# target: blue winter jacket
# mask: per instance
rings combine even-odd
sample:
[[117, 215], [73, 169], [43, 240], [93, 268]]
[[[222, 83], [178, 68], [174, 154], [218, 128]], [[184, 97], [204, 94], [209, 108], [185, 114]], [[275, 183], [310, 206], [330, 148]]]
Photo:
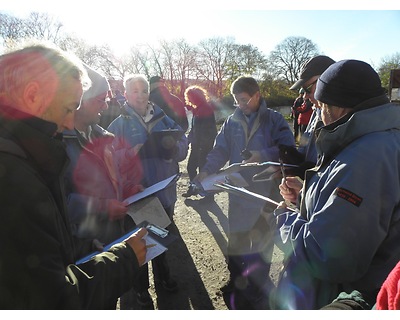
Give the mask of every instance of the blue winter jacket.
[[[164, 112], [161, 108], [149, 102], [154, 107], [154, 114], [152, 118], [149, 122], [145, 123], [135, 110], [126, 103], [124, 104], [122, 114], [111, 123], [107, 130], [113, 133], [118, 137], [122, 138], [133, 147], [139, 144], [144, 144], [149, 134], [154, 131], [159, 131], [167, 129], [177, 129], [182, 130], [182, 128], [168, 116]], [[184, 134], [176, 144], [176, 149], [172, 159], [166, 160], [159, 157], [142, 159], [142, 163], [144, 175], [142, 183], [143, 187], [148, 187], [175, 174], [179, 173], [179, 162], [186, 158], [188, 151], [188, 143], [187, 138]], [[155, 194], [159, 199], [164, 208], [168, 208], [175, 204], [177, 198], [176, 183], [160, 191]]]
[[316, 141], [317, 149], [322, 158], [317, 167], [306, 172], [305, 191], [300, 213], [287, 212], [283, 209], [275, 210], [279, 233], [277, 245], [284, 250], [286, 263], [277, 290], [278, 307], [286, 309], [318, 309], [331, 302], [342, 292], [360, 291], [371, 305], [375, 304], [376, 294], [386, 277], [400, 259], [400, 108], [393, 104], [385, 104], [380, 106], [356, 112], [320, 129]]
[[[281, 144], [295, 147], [295, 143], [293, 135], [287, 122], [281, 114], [267, 107], [263, 98], [258, 112], [252, 115], [253, 121], [250, 127], [246, 122], [244, 113], [238, 108], [226, 119], [215, 140], [214, 147], [207, 156], [207, 161], [201, 170], [210, 174], [215, 173], [225, 165], [229, 160], [229, 164], [240, 163], [244, 160], [241, 155], [241, 151], [246, 148], [249, 150], [255, 150], [260, 152], [262, 157], [261, 161], [279, 161], [279, 145]], [[247, 199], [229, 194], [230, 207], [229, 212], [230, 225], [231, 231], [242, 231], [251, 229], [251, 228], [260, 216], [260, 209], [263, 203], [254, 199]], [[271, 192], [278, 192], [276, 185], [272, 186], [275, 190], [271, 189], [271, 183], [261, 182], [252, 182], [252, 176], [261, 170], [258, 169], [241, 172], [249, 184], [249, 190], [271, 197]]]

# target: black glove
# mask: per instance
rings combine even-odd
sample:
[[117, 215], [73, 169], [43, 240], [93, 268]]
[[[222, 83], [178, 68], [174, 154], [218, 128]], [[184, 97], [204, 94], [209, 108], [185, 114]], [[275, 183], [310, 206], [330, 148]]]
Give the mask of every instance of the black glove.
[[299, 168], [285, 168], [285, 174], [289, 176], [298, 176], [304, 180], [305, 172], [306, 170], [315, 167], [315, 162], [305, 161], [305, 155], [299, 152], [295, 147], [291, 146], [283, 145], [279, 145], [279, 150], [280, 158], [284, 163], [291, 164], [299, 165]]
[[284, 163], [289, 164], [295, 164], [297, 165], [305, 161], [305, 155], [299, 152], [295, 147], [291, 146], [283, 145], [279, 145], [279, 157]]

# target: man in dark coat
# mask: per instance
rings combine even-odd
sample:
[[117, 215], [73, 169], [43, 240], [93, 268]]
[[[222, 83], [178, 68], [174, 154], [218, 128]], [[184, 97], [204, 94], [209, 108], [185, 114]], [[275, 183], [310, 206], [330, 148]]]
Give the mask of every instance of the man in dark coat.
[[56, 47], [36, 44], [0, 56], [0, 166], [1, 170], [0, 189], [0, 205], [1, 209], [0, 240], [2, 247], [0, 251], [0, 309], [101, 309], [115, 307], [115, 300], [130, 288], [140, 266], [144, 264], [146, 252], [144, 236], [148, 232], [143, 228], [131, 237], [80, 265], [75, 265], [78, 255], [75, 249], [75, 240], [72, 235], [67, 214], [63, 175], [69, 160], [61, 136], [62, 130], [74, 128], [74, 114], [80, 103], [84, 84], [90, 82], [81, 63]]

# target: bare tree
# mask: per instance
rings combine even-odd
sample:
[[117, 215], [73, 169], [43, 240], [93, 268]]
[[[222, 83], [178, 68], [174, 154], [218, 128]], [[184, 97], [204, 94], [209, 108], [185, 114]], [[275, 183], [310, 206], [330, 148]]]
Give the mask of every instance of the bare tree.
[[24, 23], [23, 19], [22, 19], [5, 14], [0, 13], [0, 36], [2, 39], [3, 46], [7, 48], [11, 46], [15, 42], [26, 36], [24, 32]]
[[[147, 44], [148, 49], [150, 50], [152, 59], [151, 58], [148, 62], [149, 68], [151, 75], [149, 74], [150, 77], [154, 75], [157, 75], [162, 77], [165, 78], [165, 72], [163, 49], [162, 49], [164, 40], [163, 42], [162, 40], [159, 45], [160, 46], [153, 46], [149, 44]], [[165, 45], [167, 48], [167, 43]], [[161, 45], [161, 50], [160, 48]]]
[[53, 42], [57, 44], [61, 36], [60, 32], [63, 26], [63, 24], [59, 21], [48, 14], [44, 13], [32, 12], [29, 16], [25, 21], [25, 31], [28, 37], [47, 40]]
[[175, 93], [173, 89], [173, 84], [172, 83], [174, 79], [176, 79], [175, 61], [174, 57], [175, 53], [175, 42], [170, 42], [163, 40], [161, 41], [160, 42], [160, 55], [162, 56], [162, 60], [157, 61], [159, 65], [160, 69], [160, 73], [159, 75], [163, 76], [165, 78], [170, 80], [171, 86], [169, 89], [174, 93]]
[[281, 79], [285, 81], [289, 84], [293, 83], [297, 80], [302, 64], [311, 58], [319, 54], [320, 54], [317, 46], [309, 39], [302, 37], [288, 37], [279, 44], [276, 47], [270, 54], [268, 58], [268, 68], [273, 75], [275, 79]]
[[28, 37], [52, 41], [62, 48], [73, 52], [86, 63], [106, 74], [110, 78], [122, 80], [127, 73], [141, 73], [149, 77], [155, 74], [161, 75], [168, 80], [168, 85], [173, 92], [181, 95], [188, 84], [194, 83], [200, 83], [208, 90], [210, 94], [218, 98], [228, 95], [231, 82], [240, 75], [247, 74], [266, 82], [269, 91], [264, 93], [270, 96], [275, 94], [291, 96], [291, 92], [282, 92], [285, 81], [288, 85], [297, 79], [300, 67], [306, 60], [319, 53], [316, 45], [306, 38], [298, 37], [289, 37], [277, 46], [267, 59], [258, 49], [250, 44], [244, 45], [235, 44], [233, 37], [223, 38], [219, 37], [202, 40], [197, 46], [190, 46], [185, 39], [170, 41], [160, 41], [159, 45], [153, 46], [142, 44], [138, 44], [132, 47], [129, 53], [120, 57], [115, 55], [114, 50], [105, 44], [90, 45], [84, 40], [72, 35], [62, 33], [63, 24], [50, 16], [33, 12], [25, 20], [0, 13], [0, 45], [7, 46], [12, 43]]
[[160, 41], [162, 59], [157, 62], [160, 69], [160, 74], [169, 80], [169, 89], [174, 93], [182, 97], [185, 89], [187, 81], [195, 68], [195, 49], [187, 43], [184, 39], [174, 40], [169, 42], [165, 41]]
[[138, 45], [133, 47], [132, 46], [130, 53], [129, 67], [128, 69], [129, 73], [138, 73], [145, 74], [148, 78], [151, 73], [151, 67], [149, 62], [151, 61], [151, 53], [146, 45]]
[[182, 95], [188, 83], [188, 79], [189, 79], [193, 76], [195, 68], [196, 56], [195, 57], [196, 52], [194, 47], [189, 44], [186, 40], [182, 39], [176, 42], [176, 47], [175, 66], [176, 70], [177, 78], [180, 83], [180, 91], [181, 95]]
[[115, 79], [119, 80], [123, 80], [126, 75], [128, 74], [130, 69], [128, 64], [127, 61], [129, 61], [129, 55], [124, 54], [126, 55], [118, 56], [114, 56], [113, 59], [113, 69], [110, 73], [110, 76]]
[[0, 37], [2, 38], [4, 47], [9, 47], [14, 45], [22, 40], [31, 39], [49, 41], [58, 44], [62, 36], [61, 31], [63, 25], [60, 21], [45, 13], [31, 12], [26, 20], [5, 14], [0, 14]]
[[224, 90], [224, 81], [227, 77], [230, 63], [233, 61], [235, 55], [234, 52], [234, 42], [232, 38], [222, 38], [218, 37], [201, 41], [198, 46], [197, 57], [197, 62], [196, 64], [198, 75], [208, 82], [211, 87], [211, 93], [218, 97], [222, 97]]

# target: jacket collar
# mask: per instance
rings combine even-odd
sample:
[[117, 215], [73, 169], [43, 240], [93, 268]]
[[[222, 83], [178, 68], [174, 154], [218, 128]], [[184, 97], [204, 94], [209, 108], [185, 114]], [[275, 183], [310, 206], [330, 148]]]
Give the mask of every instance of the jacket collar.
[[62, 134], [56, 134], [56, 124], [29, 115], [9, 106], [0, 106], [0, 132], [1, 136], [14, 142], [23, 150], [27, 158], [31, 159], [44, 175], [55, 175], [61, 172], [68, 158], [65, 149], [64, 145], [61, 140]]
[[320, 128], [317, 132], [316, 146], [319, 155], [324, 155], [324, 159], [330, 159], [353, 141], [369, 133], [383, 131], [393, 129], [400, 129], [400, 110], [398, 106], [391, 103], [366, 109], [348, 114], [334, 123]]

